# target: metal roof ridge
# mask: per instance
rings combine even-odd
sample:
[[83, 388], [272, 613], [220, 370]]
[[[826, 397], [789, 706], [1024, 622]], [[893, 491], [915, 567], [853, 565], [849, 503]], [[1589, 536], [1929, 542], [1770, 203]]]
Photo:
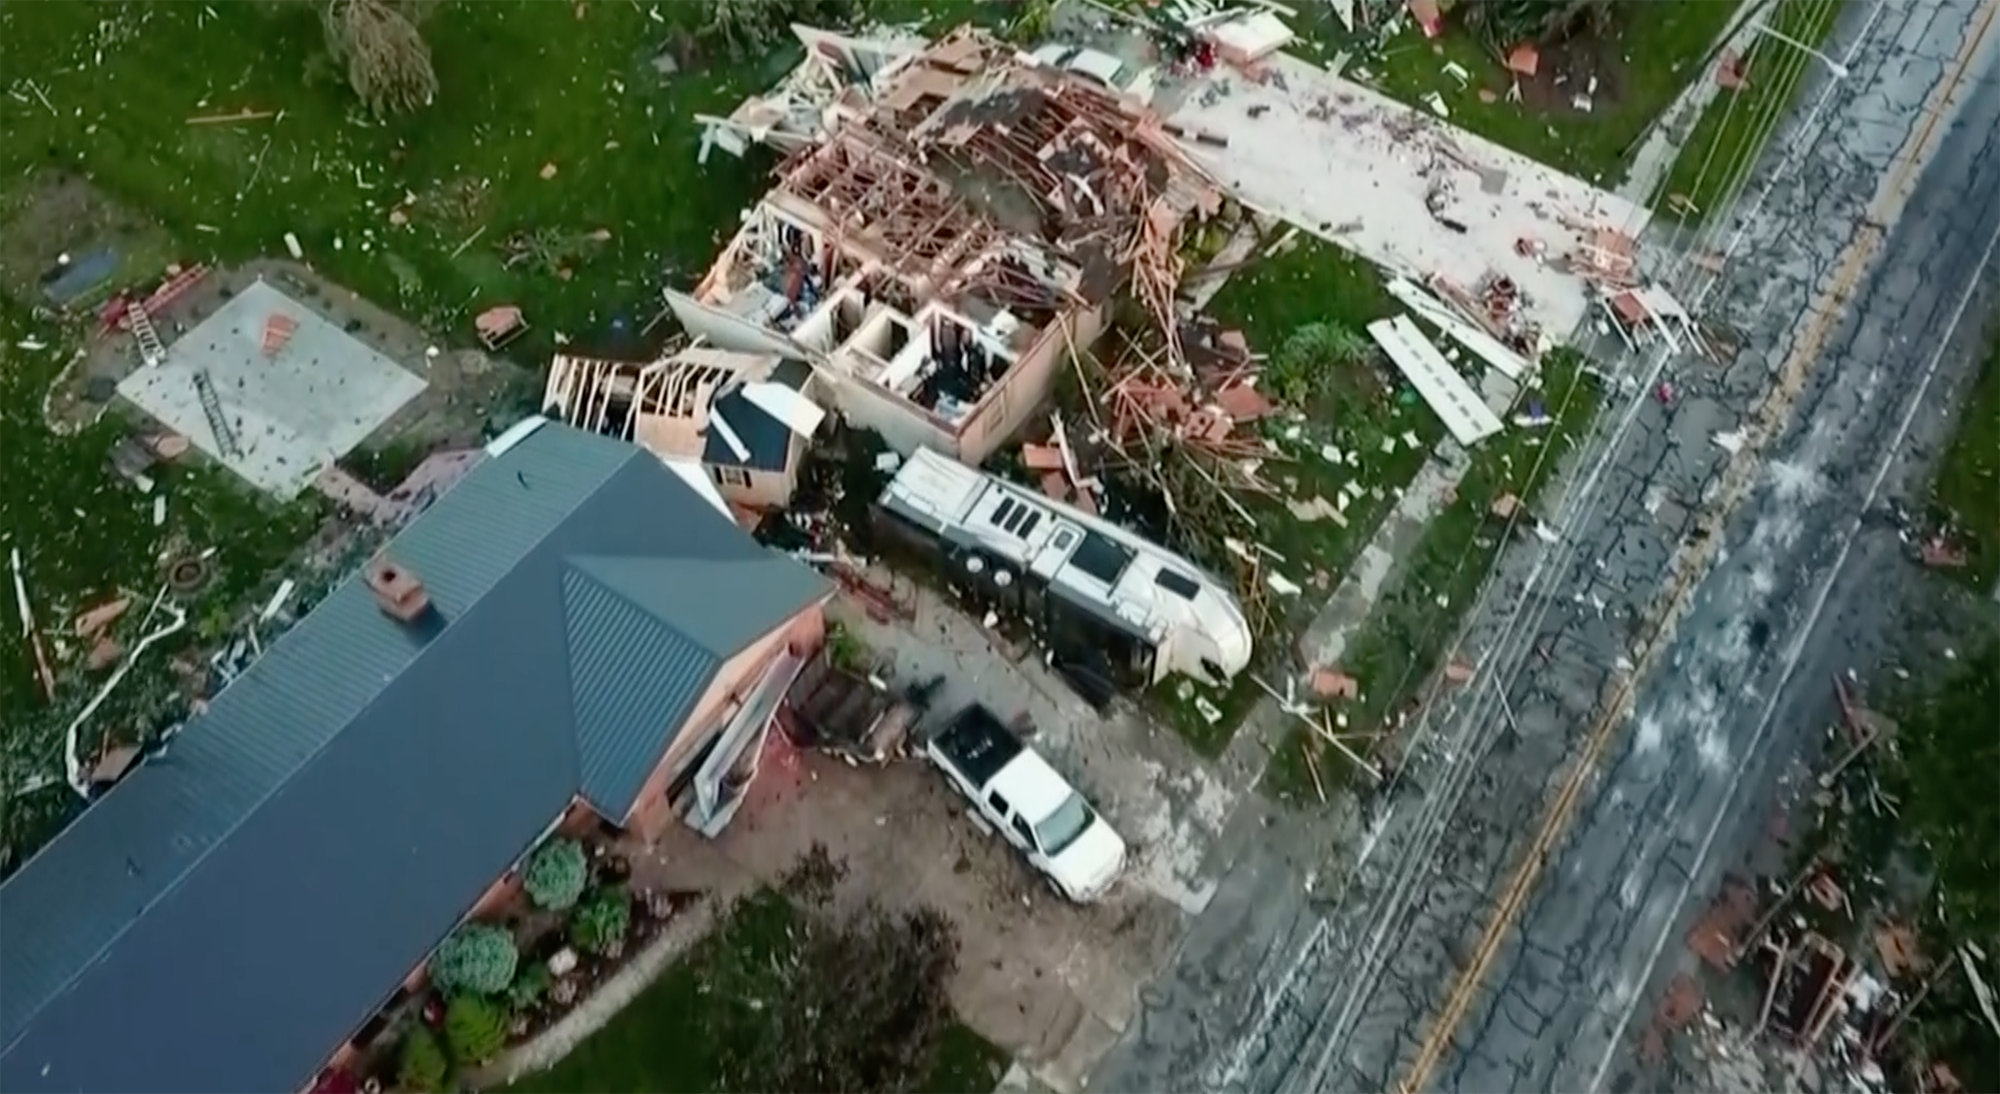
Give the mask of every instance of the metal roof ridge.
[[[342, 731], [334, 733], [284, 776], [204, 849], [159, 892], [126, 917], [122, 925], [48, 997], [39, 1001], [24, 1019], [20, 1029], [0, 1047], [0, 1056], [5, 1056], [16, 1047], [49, 1004], [68, 990], [94, 967], [148, 913], [168, 899], [207, 862], [209, 858], [303, 772], [320, 760], [346, 729], [379, 703], [394, 682], [410, 672], [427, 653], [445, 641], [455, 631], [462, 631], [462, 623], [471, 617], [498, 585], [497, 581], [454, 619], [448, 618], [439, 633], [419, 649], [412, 658], [343, 724]], [[519, 567], [587, 501], [635, 460], [646, 453], [635, 447], [627, 458], [616, 464], [594, 489], [578, 498], [561, 519], [552, 522], [548, 530], [522, 553], [508, 573]], [[8, 881], [18, 878], [36, 861], [59, 848], [65, 839], [87, 817], [90, 810], [99, 809], [127, 780], [123, 780], [20, 866]], [[320, 607], [358, 581], [364, 581], [367, 567], [364, 562], [333, 588], [320, 602]], [[380, 557], [417, 524], [413, 519], [369, 559]], [[275, 650], [310, 618], [311, 614], [278, 638], [264, 656]], [[515, 446], [480, 465], [498, 469]], [[235, 680], [245, 679], [263, 661], [262, 657]], [[575, 733], [565, 734], [572, 750], [576, 749]], [[144, 770], [144, 763], [131, 776], [140, 777]]]

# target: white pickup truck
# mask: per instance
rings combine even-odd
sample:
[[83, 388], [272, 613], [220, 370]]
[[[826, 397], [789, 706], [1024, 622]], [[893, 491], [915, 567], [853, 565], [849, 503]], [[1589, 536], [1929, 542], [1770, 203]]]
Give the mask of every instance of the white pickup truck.
[[986, 708], [976, 704], [963, 710], [925, 742], [925, 753], [973, 805], [976, 818], [1005, 837], [1069, 899], [1086, 904], [1104, 895], [1123, 869], [1127, 845], [1061, 775]]

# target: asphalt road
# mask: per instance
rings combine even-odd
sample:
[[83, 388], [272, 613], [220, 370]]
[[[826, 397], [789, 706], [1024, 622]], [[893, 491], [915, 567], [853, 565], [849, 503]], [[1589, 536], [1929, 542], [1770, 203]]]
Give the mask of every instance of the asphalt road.
[[[1757, 835], [1746, 815], [1773, 795], [1777, 773], [1822, 727], [1828, 678], [1883, 609], [1876, 574], [1902, 557], [1894, 532], [1863, 516], [1902, 488], [1947, 426], [1939, 411], [1976, 368], [1997, 294], [1991, 259], [2000, 210], [2000, 30], [1984, 38], [1949, 97], [1942, 91], [1984, 11], [1976, 0], [1852, 6], [1830, 50], [1855, 53], [1825, 99], [1813, 85], [1750, 188], [1740, 245], [1716, 290], [1716, 308], [1745, 332], [1745, 349], [1727, 369], [1693, 358], [1661, 362], [1675, 395], [1663, 405], [1642, 384], [1571, 479], [1557, 520], [1564, 541], [1510, 550], [1466, 634], [1480, 679], [1435, 708], [1399, 788], [1360, 837], [1314, 866], [1278, 864], [1254, 841], [1167, 973], [1142, 997], [1142, 1014], [1091, 1081], [1093, 1089], [1387, 1090], [1401, 1082], [1466, 967], [1610, 695], [1634, 669], [1631, 716], [1614, 719], [1568, 824], [1554, 842], [1423, 1085], [1465, 1091], [1577, 1089], [1628, 1084], [1626, 1044], [1648, 1015], [1652, 985], [1677, 958], [1687, 921]], [[1690, 557], [1704, 558], [1667, 634], [1646, 650], [1665, 592]], [[1774, 440], [1735, 459], [1713, 438], [1743, 430], [1768, 405]]]

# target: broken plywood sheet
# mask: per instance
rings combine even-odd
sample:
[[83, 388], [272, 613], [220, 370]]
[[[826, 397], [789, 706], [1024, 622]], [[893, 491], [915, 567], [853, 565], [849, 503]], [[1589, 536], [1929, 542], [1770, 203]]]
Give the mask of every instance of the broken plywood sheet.
[[1415, 313], [1436, 326], [1510, 379], [1519, 380], [1533, 370], [1533, 364], [1497, 339], [1465, 320], [1441, 301], [1409, 280], [1400, 277], [1391, 279], [1388, 286], [1390, 293]]
[[663, 294], [675, 317], [689, 334], [717, 348], [745, 353], [797, 358], [809, 356], [791, 338], [720, 308], [705, 304], [686, 293], [670, 289]]
[[787, 427], [792, 432], [804, 438], [811, 438], [826, 416], [826, 410], [800, 392], [783, 384], [767, 381], [756, 381], [744, 385], [742, 392], [745, 399]]
[[1379, 320], [1367, 326], [1368, 331], [1444, 423], [1459, 444], [1469, 447], [1501, 431], [1503, 424], [1464, 377], [1460, 375], [1406, 315], [1389, 320]]
[[[1596, 226], [1608, 225], [1638, 236], [1651, 216], [1648, 210], [1284, 53], [1260, 62], [1275, 78], [1260, 83], [1235, 78], [1189, 95], [1169, 120], [1197, 130], [1229, 134], [1227, 149], [1184, 141], [1188, 153], [1244, 202], [1398, 273], [1421, 279], [1440, 270], [1466, 282], [1488, 272], [1512, 279], [1528, 298], [1527, 320], [1559, 337], [1575, 329], [1589, 309], [1585, 280], [1518, 253], [1514, 243], [1526, 235], [1543, 240], [1549, 253], [1567, 253], [1582, 245]], [[1440, 182], [1446, 191], [1442, 215], [1465, 229], [1461, 232], [1440, 222], [1425, 202]], [[1487, 192], [1480, 181], [1505, 175], [1498, 193]]]

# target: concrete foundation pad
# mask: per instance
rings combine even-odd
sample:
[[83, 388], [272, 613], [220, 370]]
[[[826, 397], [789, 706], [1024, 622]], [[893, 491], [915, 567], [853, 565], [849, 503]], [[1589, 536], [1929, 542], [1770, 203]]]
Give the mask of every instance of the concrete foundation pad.
[[[327, 464], [347, 453], [426, 387], [428, 383], [270, 284], [258, 280], [171, 344], [160, 364], [139, 369], [119, 383], [118, 393], [258, 488], [282, 500], [291, 500], [306, 488]], [[219, 441], [201, 402], [194, 377], [207, 374], [235, 443], [234, 450]], [[266, 324], [281, 315], [296, 325], [274, 353], [266, 353]]]

